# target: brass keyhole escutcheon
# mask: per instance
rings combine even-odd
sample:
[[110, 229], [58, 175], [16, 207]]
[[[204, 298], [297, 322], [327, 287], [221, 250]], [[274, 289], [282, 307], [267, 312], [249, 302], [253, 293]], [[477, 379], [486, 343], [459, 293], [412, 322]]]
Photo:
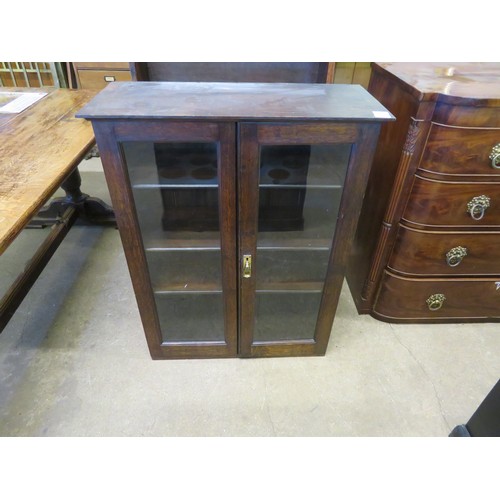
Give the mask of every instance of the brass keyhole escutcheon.
[[252, 259], [251, 255], [243, 255], [242, 267], [243, 275], [244, 278], [249, 278], [251, 277], [252, 267]]
[[445, 296], [443, 294], [437, 293], [439, 294], [434, 294], [432, 295], [426, 300], [429, 310], [434, 311], [441, 309], [445, 300], [446, 300]]

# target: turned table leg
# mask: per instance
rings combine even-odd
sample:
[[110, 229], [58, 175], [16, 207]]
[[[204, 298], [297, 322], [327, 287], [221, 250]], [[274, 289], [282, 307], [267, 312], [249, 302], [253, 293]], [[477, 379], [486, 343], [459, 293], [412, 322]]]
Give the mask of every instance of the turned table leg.
[[75, 207], [78, 213], [77, 224], [94, 225], [116, 225], [113, 209], [102, 200], [98, 198], [92, 197], [82, 192], [81, 189], [82, 180], [77, 166], [60, 186], [65, 191], [66, 196], [53, 199], [50, 203], [41, 209], [37, 215], [27, 227], [37, 227], [50, 225], [60, 218], [64, 212], [69, 207]]

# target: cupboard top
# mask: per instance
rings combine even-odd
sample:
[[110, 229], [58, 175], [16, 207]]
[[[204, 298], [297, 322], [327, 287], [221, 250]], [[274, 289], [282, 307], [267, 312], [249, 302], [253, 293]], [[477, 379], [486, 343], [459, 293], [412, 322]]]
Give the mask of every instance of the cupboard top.
[[158, 82], [112, 82], [89, 103], [77, 113], [77, 117], [91, 119], [173, 119], [250, 120], [267, 121], [274, 120], [371, 121], [377, 122], [395, 119], [378, 101], [359, 85], [324, 84], [267, 83]]

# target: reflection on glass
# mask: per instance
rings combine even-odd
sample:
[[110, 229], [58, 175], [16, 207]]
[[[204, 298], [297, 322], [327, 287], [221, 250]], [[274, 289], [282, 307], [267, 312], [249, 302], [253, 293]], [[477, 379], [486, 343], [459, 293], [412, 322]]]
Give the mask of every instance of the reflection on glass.
[[259, 230], [257, 239], [256, 278], [256, 319], [254, 335], [255, 342], [313, 339], [330, 252], [332, 239], [334, 235], [344, 181], [351, 150], [351, 144], [290, 146], [265, 146], [261, 147], [259, 190]]
[[122, 148], [130, 179], [137, 213], [164, 341], [171, 342], [224, 341], [224, 327], [220, 237], [218, 210], [218, 149], [216, 143], [173, 143], [123, 142]]

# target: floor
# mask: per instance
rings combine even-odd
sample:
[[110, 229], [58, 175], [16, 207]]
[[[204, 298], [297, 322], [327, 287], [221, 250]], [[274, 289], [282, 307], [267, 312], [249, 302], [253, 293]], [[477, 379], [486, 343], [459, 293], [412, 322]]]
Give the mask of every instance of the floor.
[[[500, 377], [500, 339], [498, 323], [442, 325], [391, 325], [357, 314], [346, 284], [343, 289], [326, 357], [312, 358], [152, 361], [148, 352], [117, 229], [75, 225], [13, 318], [0, 337], [0, 436], [313, 436], [388, 437], [447, 436], [456, 425], [465, 423]], [[1, 287], [6, 288], [30, 253], [35, 240], [43, 237], [43, 230], [26, 230], [0, 259]], [[84, 191], [110, 202], [99, 159], [94, 158], [81, 164]]]

